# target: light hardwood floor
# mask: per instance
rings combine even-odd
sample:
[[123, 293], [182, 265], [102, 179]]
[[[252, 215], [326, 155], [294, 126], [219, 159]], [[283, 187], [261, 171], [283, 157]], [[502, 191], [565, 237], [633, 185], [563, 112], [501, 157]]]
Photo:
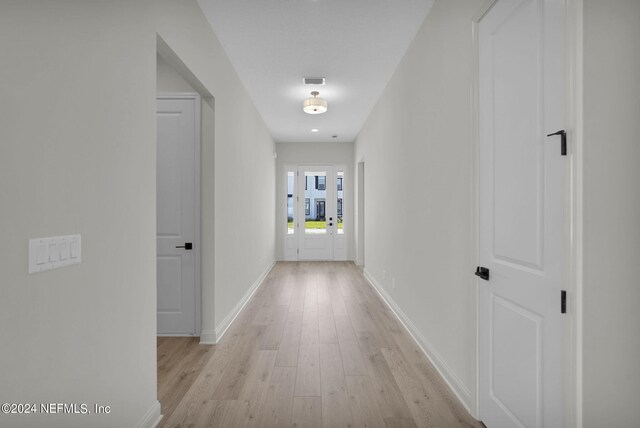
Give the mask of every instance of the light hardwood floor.
[[158, 338], [158, 393], [164, 417], [160, 427], [484, 427], [466, 412], [402, 326], [371, 287], [356, 266], [349, 262], [279, 262], [217, 346], [201, 346], [194, 338]]

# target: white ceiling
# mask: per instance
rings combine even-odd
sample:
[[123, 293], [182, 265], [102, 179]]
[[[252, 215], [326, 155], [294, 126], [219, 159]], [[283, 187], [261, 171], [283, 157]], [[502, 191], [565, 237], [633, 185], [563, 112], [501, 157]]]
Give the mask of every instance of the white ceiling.
[[[365, 121], [426, 16], [434, 0], [197, 0], [258, 109], [276, 142], [303, 142], [354, 141]], [[318, 90], [321, 97], [328, 100], [328, 111], [320, 115], [307, 115], [302, 110], [302, 103], [312, 90]], [[326, 86], [304, 86], [301, 77], [326, 77]], [[317, 128], [321, 132], [311, 133], [311, 128]]]

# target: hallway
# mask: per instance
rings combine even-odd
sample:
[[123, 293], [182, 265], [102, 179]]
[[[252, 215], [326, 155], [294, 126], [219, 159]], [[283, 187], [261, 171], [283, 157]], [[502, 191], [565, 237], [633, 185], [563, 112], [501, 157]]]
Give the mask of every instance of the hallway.
[[482, 427], [467, 413], [405, 330], [367, 282], [357, 267], [352, 262], [281, 262], [276, 265], [217, 346], [202, 346], [190, 338], [158, 338], [158, 394], [163, 414], [162, 427], [239, 427], [244, 426], [267, 427]]

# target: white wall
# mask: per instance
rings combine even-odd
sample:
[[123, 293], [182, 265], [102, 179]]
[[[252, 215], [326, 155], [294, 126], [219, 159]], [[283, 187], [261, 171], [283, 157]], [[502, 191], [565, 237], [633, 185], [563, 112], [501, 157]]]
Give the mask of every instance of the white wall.
[[353, 155], [354, 147], [353, 143], [276, 143], [277, 154], [276, 185], [276, 210], [276, 253], [279, 261], [284, 259], [284, 238], [286, 234], [286, 215], [287, 193], [283, 174], [285, 165], [316, 165], [328, 164], [345, 165], [345, 194], [344, 198], [345, 208], [343, 208], [347, 239], [348, 251], [348, 260], [353, 260], [355, 252], [354, 233], [354, 192]]
[[640, 3], [636, 0], [617, 0], [613, 1], [585, 0], [584, 5], [584, 276], [584, 427], [638, 427], [640, 416], [640, 265], [640, 119], [640, 51], [637, 46], [640, 39]]
[[[0, 302], [0, 338], [5, 345], [0, 353], [0, 402], [82, 403], [111, 405], [112, 414], [99, 416], [55, 415], [0, 415], [0, 426], [134, 426], [156, 402], [155, 285], [155, 44], [153, 20], [140, 2], [4, 1], [0, 5], [0, 97], [3, 101], [0, 107], [0, 227], [4, 242], [0, 248], [2, 295]], [[27, 241], [31, 238], [82, 233], [82, 265], [31, 275], [27, 275]]]
[[[110, 405], [110, 415], [0, 416], [0, 426], [24, 427], [123, 426], [152, 423], [158, 414], [156, 384], [155, 152], [156, 32], [169, 45], [216, 99], [215, 155], [216, 293], [215, 320], [223, 318], [275, 257], [274, 213], [275, 171], [273, 141], [195, 1], [128, 2], [40, 1], [6, 1], [0, 3], [0, 149], [0, 228], [5, 244], [0, 247], [1, 295], [0, 304], [0, 338], [5, 345], [0, 355], [0, 402], [79, 403]], [[83, 234], [82, 265], [31, 275], [27, 275], [27, 239], [74, 233]], [[266, 207], [264, 218], [254, 219], [252, 208], [255, 201]], [[258, 179], [264, 184], [260, 190], [247, 185]]]
[[[476, 382], [475, 355], [475, 321], [476, 313], [474, 276], [475, 246], [473, 223], [473, 162], [471, 92], [473, 73], [473, 47], [471, 41], [471, 20], [485, 1], [479, 0], [436, 1], [355, 143], [355, 163], [365, 159], [365, 272], [381, 286], [414, 326], [423, 343], [436, 358], [439, 367], [456, 392], [469, 408], [474, 408]], [[394, 277], [397, 288], [390, 287]]]
[[[195, 1], [179, 2], [164, 0], [162, 4], [162, 12], [158, 24], [158, 34], [177, 53], [181, 60], [215, 99], [215, 217], [215, 325], [217, 330], [256, 280], [275, 261], [275, 202], [273, 197], [275, 190], [275, 176], [274, 143], [259, 114], [205, 18]], [[256, 215], [255, 206], [261, 206], [260, 215]], [[254, 186], [259, 181], [262, 186]]]

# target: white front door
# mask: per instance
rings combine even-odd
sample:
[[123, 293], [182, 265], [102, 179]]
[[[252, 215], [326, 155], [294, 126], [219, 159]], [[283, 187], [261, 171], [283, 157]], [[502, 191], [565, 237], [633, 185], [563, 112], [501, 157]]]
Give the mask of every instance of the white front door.
[[199, 333], [197, 316], [200, 302], [197, 284], [197, 275], [199, 247], [199, 240], [197, 234], [197, 211], [199, 171], [200, 98], [198, 96], [158, 98], [157, 103], [157, 330], [160, 335], [195, 335]]
[[480, 265], [488, 269], [488, 280], [479, 279], [480, 313], [480, 416], [487, 427], [562, 427], [564, 423], [564, 347], [565, 321], [561, 309], [561, 292], [565, 278], [565, 157], [561, 153], [560, 136], [545, 136], [564, 128], [565, 74], [565, 9], [564, 0], [498, 0], [479, 23], [480, 229]]
[[300, 166], [298, 174], [298, 194], [302, 196], [298, 197], [298, 260], [334, 260], [334, 236], [337, 222], [335, 210], [336, 211], [333, 167], [329, 166]]

